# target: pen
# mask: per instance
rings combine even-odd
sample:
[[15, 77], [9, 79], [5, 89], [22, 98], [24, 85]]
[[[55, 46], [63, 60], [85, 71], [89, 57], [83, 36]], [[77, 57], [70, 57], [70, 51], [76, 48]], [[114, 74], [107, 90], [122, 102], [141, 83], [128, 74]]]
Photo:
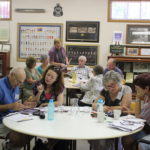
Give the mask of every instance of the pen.
[[22, 122], [30, 120], [33, 120], [33, 118], [29, 118], [31, 119], [23, 119], [16, 122]]

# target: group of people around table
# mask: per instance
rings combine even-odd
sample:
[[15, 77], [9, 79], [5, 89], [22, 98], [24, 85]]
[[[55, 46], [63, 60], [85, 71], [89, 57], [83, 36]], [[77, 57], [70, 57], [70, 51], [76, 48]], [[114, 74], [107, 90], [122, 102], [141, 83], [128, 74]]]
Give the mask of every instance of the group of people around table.
[[[4, 149], [14, 150], [22, 147], [28, 142], [29, 136], [19, 133], [10, 130], [3, 125], [2, 121], [5, 116], [12, 112], [30, 108], [29, 106], [24, 103], [21, 103], [18, 101], [20, 92], [19, 87], [23, 86], [24, 99], [25, 100], [33, 101], [36, 105], [34, 106], [47, 106], [49, 99], [53, 98], [55, 106], [59, 106], [63, 104], [64, 94], [64, 85], [63, 74], [64, 68], [69, 64], [67, 56], [64, 50], [61, 46], [59, 41], [55, 40], [54, 43], [54, 47], [49, 51], [51, 65], [48, 66], [48, 57], [42, 57], [41, 59], [42, 65], [36, 69], [36, 60], [32, 57], [27, 58], [26, 63], [26, 68], [24, 69], [20, 67], [13, 68], [10, 72], [9, 75], [0, 79], [0, 136], [2, 136], [9, 140], [3, 146]], [[81, 56], [79, 59], [79, 65], [73, 68], [80, 80], [80, 88], [86, 92], [79, 100], [79, 106], [89, 106], [96, 110], [97, 99], [102, 98], [105, 102], [104, 107], [104, 111], [107, 112], [111, 111], [114, 109], [120, 109], [123, 111], [129, 112], [130, 103], [132, 99], [132, 91], [130, 87], [122, 84], [122, 71], [116, 67], [116, 61], [112, 59], [109, 60], [107, 68], [104, 71], [102, 66], [98, 65], [94, 66], [92, 70], [92, 75], [90, 78], [90, 68], [85, 65], [87, 60], [85, 56]], [[137, 92], [137, 98], [144, 101], [144, 105], [139, 116], [147, 121], [142, 131], [132, 135], [122, 138], [124, 150], [136, 150], [136, 141], [146, 135], [150, 133], [150, 73], [145, 73], [137, 76], [134, 82], [135, 88]], [[112, 144], [112, 139], [106, 140], [100, 140], [90, 141], [91, 147], [95, 150], [106, 150], [110, 148]], [[148, 150], [148, 145], [140, 145], [142, 150]], [[85, 84], [82, 80], [87, 75], [86, 79], [87, 81]], [[49, 146], [52, 142], [49, 138]], [[83, 76], [81, 75], [83, 72]], [[58, 51], [61, 50], [62, 52]]]

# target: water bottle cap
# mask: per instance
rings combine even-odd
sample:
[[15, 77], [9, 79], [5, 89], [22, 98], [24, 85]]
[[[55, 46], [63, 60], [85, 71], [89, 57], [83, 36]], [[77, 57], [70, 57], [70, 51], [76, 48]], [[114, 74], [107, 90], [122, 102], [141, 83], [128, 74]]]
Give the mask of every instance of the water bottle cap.
[[98, 103], [104, 104], [104, 103], [103, 99], [100, 99], [99, 98]]
[[50, 103], [54, 103], [52, 102], [55, 100], [51, 99], [49, 101]]

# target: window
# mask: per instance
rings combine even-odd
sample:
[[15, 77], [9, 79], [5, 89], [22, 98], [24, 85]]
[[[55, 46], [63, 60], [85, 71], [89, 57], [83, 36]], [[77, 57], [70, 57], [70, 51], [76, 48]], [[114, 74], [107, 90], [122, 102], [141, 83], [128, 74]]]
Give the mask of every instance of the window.
[[109, 0], [108, 9], [108, 21], [113, 22], [150, 22], [150, 0], [118, 0]]
[[0, 20], [10, 20], [11, 18], [11, 0], [0, 0]]

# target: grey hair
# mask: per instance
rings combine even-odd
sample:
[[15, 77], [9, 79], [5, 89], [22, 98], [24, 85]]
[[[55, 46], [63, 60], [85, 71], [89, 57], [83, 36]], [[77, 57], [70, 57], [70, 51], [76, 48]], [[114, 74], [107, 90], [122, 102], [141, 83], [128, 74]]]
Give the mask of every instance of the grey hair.
[[18, 67], [14, 67], [16, 68], [12, 68], [10, 71], [11, 76], [13, 74], [17, 74], [24, 73], [25, 74], [24, 68]]
[[109, 71], [104, 75], [103, 80], [103, 84], [105, 87], [106, 83], [109, 83], [107, 82], [112, 81], [118, 84], [119, 86], [121, 83], [122, 78], [121, 75], [119, 73], [112, 70], [110, 71]]
[[79, 56], [78, 60], [84, 60], [86, 63], [87, 59], [86, 57], [82, 55], [83, 56]]

